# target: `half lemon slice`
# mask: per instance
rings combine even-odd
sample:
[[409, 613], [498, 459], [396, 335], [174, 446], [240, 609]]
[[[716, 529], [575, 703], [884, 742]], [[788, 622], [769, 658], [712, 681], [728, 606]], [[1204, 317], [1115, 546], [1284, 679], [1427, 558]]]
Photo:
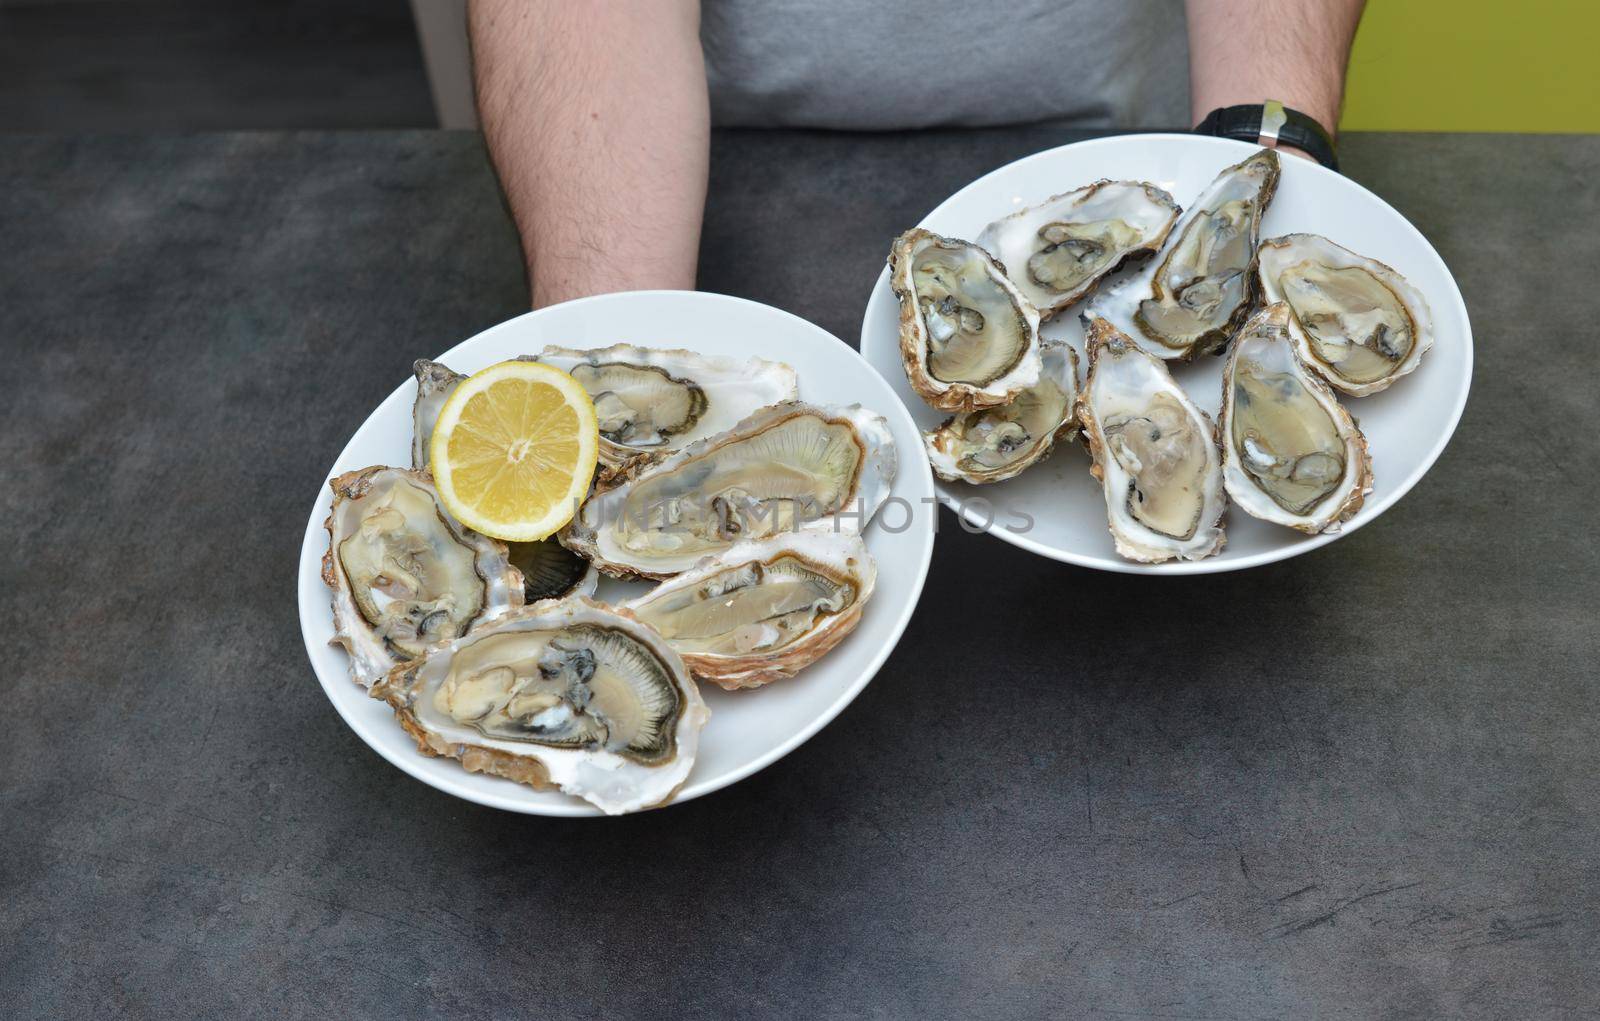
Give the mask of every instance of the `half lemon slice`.
[[568, 523], [587, 494], [597, 462], [598, 430], [593, 402], [579, 383], [564, 371], [533, 361], [507, 361], [485, 368], [460, 384], [444, 405], [430, 438], [430, 464], [440, 497], [451, 514], [463, 524], [486, 535], [509, 541], [532, 541], [546, 538]]

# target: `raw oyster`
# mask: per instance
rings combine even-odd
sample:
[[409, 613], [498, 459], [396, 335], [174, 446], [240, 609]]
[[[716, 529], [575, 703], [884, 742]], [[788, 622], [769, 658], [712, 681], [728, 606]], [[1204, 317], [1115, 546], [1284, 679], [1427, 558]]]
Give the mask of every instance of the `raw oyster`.
[[1219, 552], [1225, 540], [1221, 520], [1226, 504], [1215, 426], [1173, 380], [1165, 365], [1102, 319], [1087, 323], [1088, 376], [1078, 400], [1078, 419], [1093, 460], [1092, 472], [1104, 488], [1110, 527], [1118, 554], [1138, 562], [1155, 563], [1178, 557], [1195, 561]]
[[1339, 391], [1355, 396], [1377, 393], [1415, 369], [1434, 342], [1431, 312], [1421, 293], [1397, 272], [1381, 262], [1358, 255], [1318, 235], [1292, 234], [1262, 242], [1257, 259], [1257, 284], [1265, 302], [1287, 301], [1303, 329], [1296, 338], [1300, 356]]
[[861, 531], [888, 495], [896, 470], [895, 446], [885, 418], [860, 407], [827, 408], [789, 402], [760, 410], [728, 431], [662, 458], [645, 459], [604, 478], [561, 535], [561, 541], [610, 575], [664, 578], [686, 570], [707, 555], [718, 553], [741, 541], [797, 530]]
[[457, 386], [467, 378], [444, 365], [427, 359], [419, 359], [414, 362], [413, 369], [418, 389], [413, 405], [412, 467], [420, 472], [428, 467], [429, 439], [444, 405]]
[[855, 628], [875, 585], [876, 563], [858, 536], [806, 531], [741, 543], [666, 581], [625, 607], [654, 628], [679, 652], [695, 677], [730, 690], [753, 687], [791, 676], [826, 653]]
[[570, 373], [594, 399], [600, 430], [600, 457], [606, 465], [617, 466], [640, 454], [673, 450], [728, 429], [759, 408], [798, 397], [796, 372], [786, 364], [755, 358], [744, 360], [707, 356], [680, 349], [656, 349], [622, 344], [590, 351], [547, 346], [536, 358]]
[[453, 638], [523, 604], [523, 578], [509, 563], [504, 545], [458, 524], [445, 511], [427, 474], [380, 466], [343, 474], [329, 482], [334, 495], [327, 527], [331, 539], [322, 566], [323, 579], [333, 591], [334, 641], [348, 651], [352, 678], [368, 687], [397, 663], [411, 659], [433, 643]]
[[560, 598], [573, 594], [592, 595], [597, 587], [598, 573], [585, 559], [560, 544], [555, 537], [537, 541], [507, 543], [510, 562], [523, 575], [525, 602], [530, 603], [543, 599]]
[[1111, 291], [1095, 296], [1088, 308], [1088, 316], [1103, 319], [1122, 332], [1138, 339], [1142, 347], [1159, 358], [1188, 358], [1220, 348], [1250, 310], [1251, 292], [1249, 274], [1259, 235], [1261, 221], [1275, 193], [1280, 171], [1279, 158], [1274, 150], [1264, 149], [1240, 163], [1223, 170], [1182, 216], [1162, 250], [1151, 263]]
[[1040, 369], [1038, 328], [1041, 314], [1006, 276], [1005, 267], [978, 246], [966, 241], [949, 239], [922, 229], [912, 229], [896, 238], [890, 253], [891, 286], [900, 304], [899, 338], [902, 358], [910, 386], [931, 405], [945, 411], [971, 411], [1004, 404], [1037, 381]]
[[1336, 530], [1357, 511], [1373, 485], [1367, 443], [1355, 421], [1330, 390], [1297, 356], [1295, 334], [1301, 330], [1288, 304], [1276, 302], [1248, 319], [1235, 337], [1223, 375], [1223, 396], [1219, 419], [1223, 448], [1223, 478], [1232, 502], [1254, 516], [1312, 534]]
[[542, 789], [556, 788], [588, 801], [610, 815], [663, 804], [681, 787], [694, 763], [700, 730], [710, 715], [679, 655], [654, 631], [628, 615], [581, 597], [538, 602], [427, 651], [425, 657], [397, 666], [372, 688], [372, 695], [387, 702], [424, 754], [458, 759], [468, 771], [488, 773]]
[[1076, 353], [1066, 344], [1046, 341], [1042, 345], [1042, 370], [1038, 383], [1022, 391], [1011, 404], [955, 416], [922, 437], [931, 466], [940, 479], [978, 484], [992, 483], [1010, 479], [1048, 455], [1057, 439], [1069, 438], [1076, 430], [1075, 403], [1078, 391]]
[[1011, 214], [990, 224], [978, 237], [978, 243], [1000, 261], [1023, 294], [1047, 316], [1054, 315], [1087, 295], [1101, 279], [1131, 260], [1148, 257], [1161, 247], [1181, 211], [1168, 193], [1148, 183], [1102, 180]]

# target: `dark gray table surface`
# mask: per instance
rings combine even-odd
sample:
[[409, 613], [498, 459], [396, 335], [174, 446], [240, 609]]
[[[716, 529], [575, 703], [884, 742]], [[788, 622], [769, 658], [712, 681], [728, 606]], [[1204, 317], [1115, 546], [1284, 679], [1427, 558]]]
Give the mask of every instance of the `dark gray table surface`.
[[[301, 650], [294, 582], [304, 516], [335, 453], [411, 364], [527, 307], [515, 241], [476, 136], [422, 132], [0, 139], [0, 335], [6, 367], [0, 614], [15, 651], [0, 677], [7, 722], [0, 748], [0, 1015], [42, 1017], [179, 1014], [612, 1017], [1574, 1018], [1600, 1015], [1600, 684], [1596, 342], [1600, 138], [1357, 134], [1344, 143], [1347, 172], [1390, 201], [1434, 242], [1461, 282], [1479, 345], [1473, 393], [1456, 438], [1426, 480], [1384, 517], [1326, 549], [1247, 573], [1168, 580], [1103, 574], [1056, 564], [960, 529], [947, 513], [919, 611], [877, 680], [834, 724], [781, 762], [729, 790], [668, 810], [612, 821], [551, 821], [478, 808], [429, 789], [385, 763], [342, 725]], [[1075, 135], [1007, 130], [898, 136], [729, 133], [716, 138], [701, 285], [791, 309], [852, 342], [889, 237], [978, 173]]]

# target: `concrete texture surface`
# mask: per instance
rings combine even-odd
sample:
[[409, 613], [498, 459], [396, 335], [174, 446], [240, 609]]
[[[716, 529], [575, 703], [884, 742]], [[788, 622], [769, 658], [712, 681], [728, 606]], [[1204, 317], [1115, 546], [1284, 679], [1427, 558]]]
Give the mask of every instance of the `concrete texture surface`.
[[[10, 1017], [262, 1016], [1357, 1018], [1575, 1019], [1600, 1015], [1600, 653], [1595, 508], [1600, 501], [1594, 267], [1600, 264], [1600, 137], [1350, 136], [1346, 168], [1414, 220], [1460, 277], [1479, 342], [1474, 393], [1455, 439], [1429, 477], [1383, 518], [1324, 550], [1247, 573], [1170, 580], [1101, 574], [1040, 560], [944, 518], [918, 616], [875, 683], [831, 726], [782, 762], [722, 793], [664, 811], [611, 821], [551, 821], [484, 810], [430, 790], [383, 762], [342, 725], [301, 651], [293, 580], [306, 507], [340, 445], [412, 362], [527, 307], [515, 240], [475, 136], [418, 132], [8, 139], [0, 147], [0, 334], [5, 360], [0, 606], [14, 653], [0, 680], [8, 720], [0, 757], [0, 1014]], [[1077, 135], [1013, 130], [935, 135], [720, 134], [716, 142], [701, 286], [768, 301], [852, 340], [888, 239], [960, 184], [997, 164]]]
[[417, 32], [407, 0], [67, 0], [3, 0], [0, 4], [0, 131], [65, 133], [315, 128], [429, 128], [438, 126]]

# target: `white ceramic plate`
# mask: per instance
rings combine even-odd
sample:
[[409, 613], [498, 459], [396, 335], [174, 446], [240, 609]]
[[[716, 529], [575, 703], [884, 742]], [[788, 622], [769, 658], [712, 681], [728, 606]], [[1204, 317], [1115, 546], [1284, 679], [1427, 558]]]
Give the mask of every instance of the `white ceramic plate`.
[[[1337, 533], [1309, 537], [1230, 508], [1226, 517], [1227, 546], [1220, 555], [1200, 561], [1145, 565], [1124, 560], [1113, 551], [1101, 489], [1089, 474], [1089, 459], [1080, 444], [1060, 444], [1047, 460], [1012, 480], [982, 487], [936, 481], [939, 499], [976, 526], [1034, 553], [1083, 566], [1134, 573], [1189, 574], [1234, 570], [1273, 562], [1323, 546], [1375, 519], [1417, 483], [1444, 449], [1463, 411], [1470, 383], [1473, 351], [1469, 319], [1453, 277], [1428, 241], [1394, 209], [1362, 186], [1307, 160], [1285, 156], [1278, 192], [1263, 222], [1263, 238], [1293, 232], [1315, 232], [1397, 269], [1425, 293], [1436, 321], [1437, 340], [1416, 371], [1377, 396], [1344, 399], [1370, 441], [1376, 486], [1357, 515]], [[947, 236], [972, 239], [993, 219], [1100, 178], [1148, 180], [1165, 189], [1185, 208], [1221, 169], [1248, 156], [1256, 147], [1235, 141], [1188, 135], [1139, 135], [1097, 139], [1045, 151], [1002, 167], [969, 184], [934, 209], [919, 225]], [[946, 416], [923, 403], [908, 386], [898, 350], [898, 308], [884, 269], [871, 295], [862, 326], [861, 353], [891, 384], [922, 428], [933, 428]], [[1167, 363], [1193, 400], [1214, 417], [1220, 405], [1222, 358], [1205, 357], [1190, 365]], [[1071, 342], [1086, 372], [1079, 305], [1044, 326], [1044, 336]]]
[[[933, 548], [934, 490], [913, 421], [887, 385], [847, 345], [820, 328], [783, 311], [743, 299], [706, 293], [660, 291], [613, 294], [575, 301], [532, 312], [493, 327], [441, 354], [438, 360], [466, 373], [552, 344], [589, 349], [624, 342], [653, 347], [685, 347], [708, 354], [784, 360], [798, 371], [801, 399], [820, 404], [859, 403], [886, 416], [901, 456], [891, 500], [863, 535], [880, 568], [877, 587], [856, 631], [826, 656], [794, 678], [751, 691], [728, 693], [714, 686], [701, 686], [713, 714], [703, 733], [697, 762], [674, 804], [714, 791], [753, 773], [793, 750], [842, 711], [870, 681], [905, 630], [923, 585]], [[407, 773], [440, 790], [480, 804], [525, 813], [558, 816], [597, 815], [591, 805], [558, 792], [537, 791], [503, 779], [465, 772], [454, 760], [423, 757], [385, 704], [369, 698], [349, 676], [345, 652], [328, 644], [333, 635], [330, 594], [320, 577], [320, 560], [326, 550], [330, 492], [325, 482], [316, 492], [303, 541], [298, 580], [300, 618], [307, 651], [323, 689], [347, 724], [374, 750]], [[327, 478], [372, 464], [409, 465], [414, 382], [408, 377], [366, 420], [339, 455]], [[597, 595], [608, 602], [645, 591], [646, 585], [605, 579]]]

